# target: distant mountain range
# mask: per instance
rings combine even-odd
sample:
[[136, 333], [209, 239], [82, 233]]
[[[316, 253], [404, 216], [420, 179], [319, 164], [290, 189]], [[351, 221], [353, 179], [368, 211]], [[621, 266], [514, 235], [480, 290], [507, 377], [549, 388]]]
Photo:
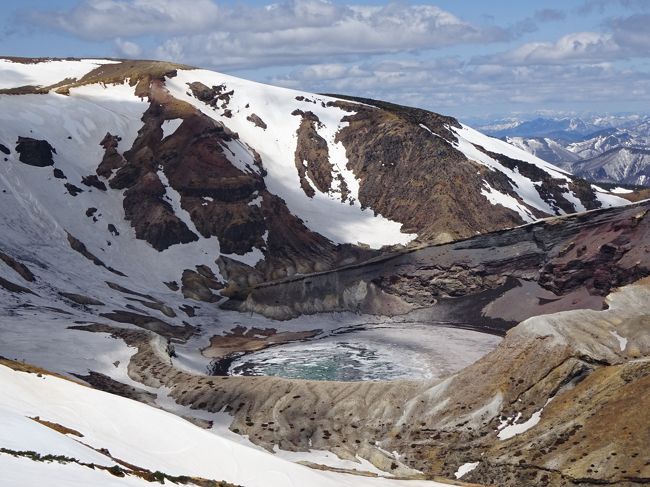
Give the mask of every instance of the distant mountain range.
[[626, 115], [624, 116], [595, 116], [580, 118], [537, 118], [527, 121], [515, 119], [498, 120], [478, 126], [478, 129], [492, 136], [500, 138], [547, 161], [570, 171], [576, 175], [596, 182], [619, 183], [629, 185], [650, 185], [650, 115]]

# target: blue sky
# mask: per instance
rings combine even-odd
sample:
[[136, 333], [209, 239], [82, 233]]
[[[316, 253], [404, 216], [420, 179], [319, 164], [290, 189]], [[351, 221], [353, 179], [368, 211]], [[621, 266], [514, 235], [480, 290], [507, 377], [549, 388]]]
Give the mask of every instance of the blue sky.
[[168, 59], [261, 81], [310, 91], [352, 94], [419, 106], [466, 119], [517, 114], [556, 113], [650, 112], [650, 0], [603, 0], [487, 1], [451, 0], [384, 3], [366, 0], [335, 1], [313, 0], [246, 1], [194, 0], [4, 0], [0, 16], [0, 55], [123, 57]]

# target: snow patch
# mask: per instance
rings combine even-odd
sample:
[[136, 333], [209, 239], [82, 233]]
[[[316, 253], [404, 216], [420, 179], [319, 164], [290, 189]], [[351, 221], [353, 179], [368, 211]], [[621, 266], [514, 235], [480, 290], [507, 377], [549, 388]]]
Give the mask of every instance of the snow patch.
[[473, 470], [478, 466], [480, 462], [469, 462], [471, 463], [466, 463], [460, 466], [458, 469], [454, 474], [456, 479], [460, 479], [461, 478], [465, 475]]
[[616, 331], [610, 331], [610, 334], [615, 337], [618, 341], [620, 349], [620, 351], [624, 351], [627, 345], [628, 341], [628, 339], [619, 335]]
[[178, 119], [165, 120], [162, 124], [161, 129], [162, 127], [163, 133], [163, 139], [173, 134], [183, 122], [183, 119], [178, 118]]

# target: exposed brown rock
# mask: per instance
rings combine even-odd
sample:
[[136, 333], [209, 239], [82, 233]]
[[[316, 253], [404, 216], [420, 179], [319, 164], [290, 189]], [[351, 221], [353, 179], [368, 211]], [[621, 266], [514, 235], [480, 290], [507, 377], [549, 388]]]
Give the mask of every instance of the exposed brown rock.
[[31, 290], [23, 286], [19, 285], [1, 277], [0, 278], [0, 287], [10, 292], [15, 293], [22, 293], [35, 294]]
[[120, 323], [128, 323], [153, 332], [168, 339], [182, 340], [186, 340], [194, 334], [196, 330], [193, 326], [185, 323], [183, 327], [171, 325], [157, 318], [144, 314], [121, 310], [115, 310], [112, 312], [99, 314], [100, 316]]
[[103, 158], [96, 171], [98, 175], [108, 179], [112, 175], [113, 171], [120, 168], [126, 164], [126, 162], [122, 155], [117, 150], [118, 145], [121, 138], [118, 136], [107, 133], [100, 143], [100, 144], [105, 150]]
[[122, 293], [141, 297], [151, 301], [155, 301], [157, 300], [153, 297], [151, 295], [137, 292], [115, 283], [108, 281], [106, 281], [107, 286], [114, 290], [118, 291]]
[[67, 232], [67, 239], [69, 244], [72, 249], [79, 253], [92, 262], [96, 265], [105, 268], [111, 272], [122, 277], [126, 277], [126, 275], [119, 271], [111, 267], [105, 265], [103, 261], [102, 261], [90, 252], [88, 250], [84, 243], [79, 240]]
[[515, 226], [523, 222], [518, 214], [501, 206], [491, 205], [481, 193], [486, 168], [467, 159], [443, 138], [435, 136], [419, 125], [424, 124], [432, 131], [436, 130], [449, 140], [454, 136], [443, 126], [451, 119], [420, 110], [405, 113], [403, 107], [396, 112], [369, 107], [342, 105], [357, 112], [343, 119], [350, 123], [338, 133], [337, 138], [345, 146], [350, 168], [360, 180], [359, 200], [363, 207], [371, 207], [383, 216], [403, 223], [402, 232], [418, 232], [421, 240], [438, 242], [451, 240], [501, 228]]
[[24, 280], [30, 282], [34, 282], [35, 278], [34, 274], [30, 271], [28, 267], [23, 264], [7, 254], [1, 251], [0, 252], [0, 259], [7, 265], [20, 275]]
[[264, 129], [264, 131], [267, 127], [267, 124], [257, 115], [253, 113], [247, 117], [248, 122], [249, 121], [258, 127]]
[[228, 105], [230, 101], [230, 98], [234, 92], [233, 90], [227, 91], [226, 85], [224, 84], [210, 88], [200, 82], [194, 82], [189, 84], [189, 88], [194, 96], [201, 101], [215, 108], [220, 108], [225, 109]]
[[104, 182], [100, 181], [97, 175], [91, 175], [82, 177], [81, 183], [89, 187], [93, 187], [102, 191], [106, 191], [107, 188]]
[[156, 394], [117, 381], [104, 374], [92, 371], [85, 375], [79, 374], [74, 374], [74, 376], [89, 384], [94, 388], [102, 390], [106, 392], [142, 402], [149, 405], [156, 406], [155, 400]]
[[213, 274], [210, 276], [204, 269], [203, 274], [193, 270], [185, 269], [183, 273], [181, 281], [181, 292], [185, 298], [208, 302], [215, 302], [219, 300], [219, 296], [213, 292], [223, 288], [223, 283], [219, 282]]
[[315, 193], [314, 189], [311, 184], [314, 184], [318, 190], [325, 193], [331, 191], [332, 179], [332, 173], [333, 167], [329, 161], [328, 146], [326, 141], [317, 133], [317, 128], [320, 123], [317, 116], [311, 112], [306, 113], [298, 111], [294, 114], [302, 116], [300, 125], [297, 132], [297, 146], [295, 154], [295, 162], [296, 168], [300, 177], [300, 183], [303, 190], [308, 196], [313, 197]]
[[65, 183], [64, 185], [66, 189], [71, 196], [76, 196], [84, 191], [80, 188], [70, 183]]
[[272, 346], [312, 338], [322, 331], [320, 330], [314, 330], [294, 332], [279, 332], [275, 329], [271, 328], [262, 329], [254, 327], [247, 329], [245, 327], [237, 326], [230, 331], [220, 335], [216, 335], [211, 338], [209, 346], [201, 350], [202, 355], [209, 358], [216, 359], [224, 359], [235, 355], [240, 356], [242, 351], [248, 353], [265, 349]]

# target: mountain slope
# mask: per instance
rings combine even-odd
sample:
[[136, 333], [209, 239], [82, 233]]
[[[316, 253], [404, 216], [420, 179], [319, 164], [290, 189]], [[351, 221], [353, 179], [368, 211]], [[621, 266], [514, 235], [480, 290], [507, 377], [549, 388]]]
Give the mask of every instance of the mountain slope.
[[[451, 335], [459, 353], [445, 373], [453, 373], [496, 344], [494, 335], [482, 341], [479, 332], [466, 344], [452, 332], [458, 326], [501, 335], [521, 318], [521, 308], [510, 303], [536, 301], [529, 309], [541, 313], [585, 307], [600, 308], [612, 285], [625, 285], [647, 273], [646, 256], [630, 249], [647, 226], [639, 207], [605, 209], [629, 203], [621, 196], [599, 188], [504, 142], [486, 136], [444, 115], [372, 100], [310, 94], [268, 86], [181, 65], [153, 61], [0, 59], [0, 228], [0, 355], [26, 360], [107, 391], [191, 417], [197, 423], [227, 412], [226, 423], [258, 445], [311, 455], [314, 448], [335, 451], [342, 461], [400, 475], [453, 473], [475, 461], [451, 450], [449, 465], [430, 464], [425, 458], [401, 457], [411, 446], [388, 430], [409, 397], [426, 387], [421, 381], [326, 383], [228, 375], [233, 357], [288, 343], [300, 344], [377, 327], [409, 332], [413, 326], [425, 324], [441, 350]], [[83, 431], [94, 419], [69, 406], [66, 415], [46, 400], [29, 414], [55, 415], [70, 428]], [[591, 233], [584, 223], [593, 213], [519, 227], [540, 218], [602, 208], [605, 231]], [[414, 273], [387, 275], [373, 266], [424, 254]], [[251, 477], [220, 476], [207, 459], [190, 474], [237, 482]], [[399, 351], [424, 338], [424, 333], [389, 343]], [[134, 441], [126, 452], [142, 461], [142, 445]], [[506, 293], [506, 303], [488, 313], [484, 308]], [[161, 458], [148, 458], [142, 467], [163, 468]], [[228, 307], [295, 320], [277, 321], [259, 314], [235, 312]], [[25, 386], [4, 400], [38, 392]], [[369, 398], [376, 398], [376, 416], [368, 417]], [[131, 405], [110, 402], [130, 416]], [[618, 273], [612, 277], [602, 269], [611, 263]], [[274, 469], [275, 462], [264, 456], [259, 462]], [[291, 476], [314, 475], [291, 467]], [[624, 212], [626, 225], [610, 222]], [[6, 407], [20, 409], [24, 403], [17, 399]], [[583, 253], [575, 238], [590, 243]], [[436, 336], [432, 323], [448, 329]], [[354, 274], [348, 287], [349, 268], [368, 275]], [[8, 459], [16, 470], [24, 459]], [[385, 316], [356, 315], [360, 310]], [[225, 439], [217, 434], [208, 447]], [[323, 420], [315, 421], [316, 404]]]
[[[90, 60], [21, 60], [0, 60], [3, 79], [0, 89], [0, 141], [4, 162], [0, 178], [5, 215], [4, 225], [22, 229], [9, 246], [22, 247], [21, 239], [47, 234], [56, 247], [67, 246], [69, 240], [118, 276], [125, 273], [154, 289], [164, 282], [186, 282], [187, 293], [211, 299], [212, 291], [238, 276], [250, 282], [325, 269], [374, 255], [368, 249], [413, 241], [444, 241], [528, 222], [540, 217], [626, 203], [622, 198], [607, 194], [518, 149], [475, 132], [447, 116], [368, 100], [354, 101], [314, 95], [249, 82], [217, 73], [162, 62]], [[161, 268], [158, 261], [159, 251], [169, 257]]]
[[[588, 180], [609, 183], [618, 183], [630, 185], [648, 185], [648, 163], [647, 155], [650, 145], [650, 123], [647, 117], [636, 116], [619, 120], [605, 117], [593, 120], [594, 124], [587, 124], [594, 129], [600, 126], [604, 127], [593, 132], [585, 134], [571, 132], [570, 135], [559, 133], [544, 136], [544, 131], [539, 127], [540, 132], [525, 136], [505, 135], [504, 140], [524, 150]], [[497, 133], [517, 134], [517, 127], [500, 128], [493, 126]]]
[[233, 487], [239, 485], [250, 487], [284, 487], [288, 485], [407, 487], [442, 487], [441, 483], [424, 481], [406, 481], [358, 476], [316, 470], [284, 460], [262, 450], [236, 442], [195, 425], [177, 416], [143, 404], [92, 389], [65, 379], [54, 377], [43, 371], [25, 372], [30, 368], [23, 365], [4, 361], [0, 366], [0, 382], [4, 391], [0, 406], [0, 480], [6, 486], [37, 485], [46, 477], [57, 486], [89, 485], [110, 486], [116, 485], [145, 486], [154, 482], [215, 487]]

